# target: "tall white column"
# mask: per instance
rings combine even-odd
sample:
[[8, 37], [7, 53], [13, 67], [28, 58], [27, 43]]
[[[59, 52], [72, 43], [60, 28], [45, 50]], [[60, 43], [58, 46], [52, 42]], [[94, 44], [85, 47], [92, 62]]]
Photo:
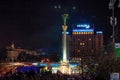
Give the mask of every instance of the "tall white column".
[[66, 36], [67, 38], [66, 33], [67, 28], [66, 21], [68, 17], [68, 14], [64, 14], [62, 15], [64, 23], [62, 26], [63, 32], [63, 41], [62, 39], [63, 43], [62, 45], [63, 51], [63, 62], [67, 62], [67, 40]]
[[[66, 34], [66, 30], [63, 30], [63, 45], [62, 43], [63, 47], [63, 62], [67, 62], [67, 41]], [[62, 26], [67, 28], [67, 26], [64, 25]]]

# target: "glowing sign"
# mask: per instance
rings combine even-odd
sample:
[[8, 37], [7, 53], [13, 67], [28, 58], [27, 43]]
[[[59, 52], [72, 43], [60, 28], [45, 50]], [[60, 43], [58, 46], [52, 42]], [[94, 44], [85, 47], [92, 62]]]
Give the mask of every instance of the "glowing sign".
[[90, 28], [90, 25], [86, 24], [81, 24], [76, 26], [82, 28], [88, 28], [86, 29]]
[[91, 29], [73, 29], [73, 32], [93, 32], [95, 30]]
[[98, 34], [102, 34], [104, 32], [100, 31], [95, 32]]

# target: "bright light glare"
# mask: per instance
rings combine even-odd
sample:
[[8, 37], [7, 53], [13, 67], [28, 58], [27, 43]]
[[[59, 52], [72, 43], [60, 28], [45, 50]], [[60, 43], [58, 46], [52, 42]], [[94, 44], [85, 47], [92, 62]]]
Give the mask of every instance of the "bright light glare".
[[90, 28], [90, 25], [86, 24], [79, 24], [81, 25], [77, 25], [77, 27], [86, 28], [86, 29]]

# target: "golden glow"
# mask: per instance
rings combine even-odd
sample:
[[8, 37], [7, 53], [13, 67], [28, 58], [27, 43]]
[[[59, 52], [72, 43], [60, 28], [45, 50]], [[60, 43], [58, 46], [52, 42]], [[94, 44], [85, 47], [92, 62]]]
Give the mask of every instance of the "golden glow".
[[91, 38], [88, 39], [91, 40]]
[[93, 34], [93, 32], [90, 32], [90, 34]]
[[82, 45], [82, 43], [79, 44]]
[[88, 34], [93, 34], [93, 32], [88, 32]]
[[80, 52], [80, 50], [77, 51]]
[[75, 57], [75, 58], [72, 59], [75, 60], [80, 60], [81, 61], [83, 59], [79, 58]]
[[46, 70], [49, 68], [47, 66], [43, 68]]
[[59, 68], [60, 71], [64, 74], [71, 74], [71, 69], [68, 63], [64, 62], [62, 62], [60, 67]]
[[86, 44], [83, 42], [79, 44], [82, 45], [84, 46]]
[[85, 43], [82, 44], [85, 45]]
[[63, 25], [62, 28], [63, 30], [67, 30], [67, 26], [65, 25]]
[[93, 32], [72, 32], [72, 34], [93, 34]]

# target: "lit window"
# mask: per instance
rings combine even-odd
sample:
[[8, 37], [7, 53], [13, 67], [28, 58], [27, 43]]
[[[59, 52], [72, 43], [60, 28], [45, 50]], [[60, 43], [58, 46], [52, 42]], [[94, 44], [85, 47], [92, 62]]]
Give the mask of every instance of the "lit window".
[[82, 44], [85, 45], [85, 43]]
[[80, 52], [80, 50], [76, 51], [79, 52]]
[[54, 7], [55, 8], [57, 8], [56, 4]]
[[82, 45], [82, 43], [79, 44]]
[[73, 10], [77, 9], [75, 8], [77, 7], [73, 6]]
[[82, 60], [80, 57], [80, 62]]
[[82, 45], [84, 46], [86, 44], [84, 42], [79, 44]]
[[91, 38], [88, 39], [91, 40]]

